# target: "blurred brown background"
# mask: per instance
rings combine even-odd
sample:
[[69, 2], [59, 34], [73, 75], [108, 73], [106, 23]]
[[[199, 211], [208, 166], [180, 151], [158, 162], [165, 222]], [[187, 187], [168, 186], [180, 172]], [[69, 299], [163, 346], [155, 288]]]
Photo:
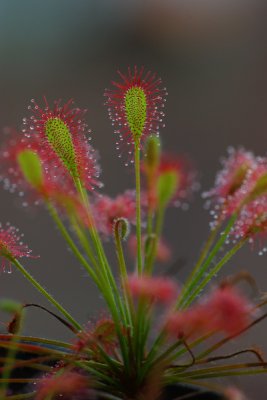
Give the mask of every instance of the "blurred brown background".
[[[74, 98], [79, 106], [88, 108], [87, 120], [93, 131], [93, 144], [100, 151], [106, 192], [112, 195], [134, 185], [132, 171], [123, 167], [122, 161], [116, 156], [114, 135], [104, 106], [103, 93], [119, 67], [123, 72], [129, 65], [144, 65], [161, 76], [168, 90], [166, 127], [161, 134], [164, 147], [188, 154], [194, 159], [201, 175], [202, 188], [207, 189], [212, 185], [219, 161], [229, 145], [242, 145], [262, 155], [266, 154], [267, 110], [267, 33], [265, 4], [255, 0], [197, 0], [164, 1], [127, 0], [121, 1], [105, 0], [0, 0], [0, 126], [20, 127], [22, 118], [27, 115], [27, 106], [31, 97], [39, 101], [44, 93], [49, 100]], [[25, 240], [41, 258], [24, 262], [29, 270], [78, 318], [84, 323], [100, 313], [103, 307], [102, 299], [78, 265], [43, 209], [23, 209], [17, 197], [1, 190], [1, 221], [15, 223], [25, 234]], [[181, 280], [191, 267], [208, 232], [209, 214], [204, 209], [199, 193], [189, 211], [170, 210], [165, 229], [166, 236], [174, 248], [174, 260], [181, 257], [187, 261], [180, 273]], [[267, 287], [267, 272], [266, 257], [260, 257], [249, 248], [242, 251], [225, 269], [225, 273], [246, 269], [256, 277], [260, 290], [265, 291]], [[21, 301], [45, 303], [15, 270], [11, 275], [1, 273], [0, 278], [0, 296], [16, 298]], [[26, 333], [69, 339], [69, 333], [49, 317], [33, 310], [28, 312]], [[227, 380], [228, 384], [236, 384], [245, 389], [250, 399], [267, 399], [266, 377], [247, 378]], [[267, 354], [266, 335], [267, 322], [256, 328], [235, 344], [238, 349], [245, 346], [261, 345]]]

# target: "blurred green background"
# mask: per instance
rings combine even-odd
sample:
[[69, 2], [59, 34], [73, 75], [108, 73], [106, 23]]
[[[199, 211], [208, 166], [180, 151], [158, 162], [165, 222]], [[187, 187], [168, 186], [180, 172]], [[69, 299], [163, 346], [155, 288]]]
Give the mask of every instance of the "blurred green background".
[[[105, 186], [104, 191], [112, 195], [134, 186], [133, 170], [124, 167], [115, 150], [115, 139], [104, 105], [103, 91], [116, 76], [116, 69], [124, 70], [130, 65], [143, 65], [159, 74], [168, 90], [166, 126], [161, 135], [164, 148], [190, 155], [200, 172], [202, 187], [206, 189], [212, 186], [221, 156], [225, 154], [228, 146], [242, 145], [262, 155], [266, 155], [267, 107], [267, 46], [266, 3], [255, 0], [209, 0], [152, 1], [146, 0], [45, 0], [0, 0], [0, 124], [3, 131], [6, 126], [20, 128], [23, 116], [27, 116], [27, 106], [32, 97], [39, 102], [44, 94], [49, 100], [74, 98], [79, 107], [88, 108], [87, 121], [93, 132], [93, 144], [100, 152]], [[22, 209], [18, 197], [1, 190], [1, 222], [11, 221], [25, 233], [25, 240], [41, 258], [37, 260], [26, 260], [24, 264], [72, 313], [84, 323], [102, 313], [103, 302], [96, 290], [74, 259], [44, 210], [34, 208]], [[177, 276], [182, 280], [191, 267], [208, 232], [209, 214], [205, 210], [199, 193], [189, 211], [170, 210], [165, 227], [165, 235], [174, 249], [174, 261], [181, 257], [186, 263]], [[226, 266], [224, 275], [245, 268], [256, 277], [260, 291], [266, 291], [267, 285], [266, 256], [262, 258], [247, 247]], [[0, 278], [0, 296], [16, 298], [21, 301], [45, 303], [41, 298], [15, 270], [11, 275], [1, 273]], [[52, 337], [71, 338], [64, 328], [36, 310], [28, 311], [26, 333]], [[248, 378], [242, 379], [228, 379], [226, 383], [239, 385], [244, 388], [250, 399], [265, 399], [267, 395], [266, 377]], [[265, 345], [267, 322], [263, 323], [234, 344], [235, 348], [256, 345]], [[1, 142], [5, 139], [1, 133]]]

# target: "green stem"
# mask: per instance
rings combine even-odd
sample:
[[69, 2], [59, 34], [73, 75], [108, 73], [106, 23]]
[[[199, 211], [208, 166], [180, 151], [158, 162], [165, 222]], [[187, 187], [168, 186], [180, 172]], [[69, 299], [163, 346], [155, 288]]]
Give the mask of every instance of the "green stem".
[[201, 375], [193, 378], [196, 380], [205, 379], [215, 378], [219, 378], [231, 376], [243, 376], [250, 375], [265, 374], [267, 373], [265, 368], [260, 368], [262, 369], [255, 369], [251, 371], [250, 370], [240, 371], [236, 371], [217, 373], [210, 373], [205, 375]]
[[[102, 279], [101, 280], [101, 275], [98, 277], [94, 270], [91, 267], [86, 260], [81, 254], [79, 250], [73, 241], [61, 220], [58, 215], [57, 212], [53, 206], [49, 203], [48, 204], [48, 208], [52, 217], [61, 233], [64, 238], [70, 247], [74, 254], [84, 267], [99, 289], [104, 295], [105, 299], [107, 299], [106, 292], [107, 281], [102, 277]], [[110, 305], [110, 302], [107, 301], [107, 304]]]
[[112, 313], [115, 313], [116, 308], [110, 300], [110, 295], [106, 292], [110, 292], [111, 290], [106, 279], [101, 274], [98, 278], [94, 270], [91, 267], [86, 260], [81, 254], [79, 250], [73, 241], [61, 220], [52, 204], [48, 203], [47, 205], [51, 215], [62, 235], [70, 247], [74, 254], [84, 267], [99, 289], [103, 294], [106, 301]]
[[217, 265], [210, 270], [210, 271], [205, 278], [197, 288], [192, 292], [191, 293], [189, 297], [183, 305], [184, 308], [188, 307], [196, 297], [204, 288], [209, 282], [220, 270], [235, 254], [244, 244], [246, 242], [247, 238], [245, 238], [239, 242], [228, 252], [226, 254]]
[[184, 304], [186, 298], [198, 284], [202, 279], [205, 275], [206, 271], [209, 267], [214, 258], [217, 254], [225, 242], [237, 218], [237, 214], [234, 214], [230, 219], [224, 231], [206, 259], [206, 261], [200, 266], [198, 271], [192, 278], [192, 279], [185, 288], [183, 292], [183, 295], [179, 297], [179, 300], [177, 304], [177, 307], [185, 308]]
[[158, 357], [154, 360], [153, 365], [157, 365], [160, 362], [164, 360], [169, 358], [170, 355], [173, 355], [173, 353], [177, 348], [181, 346], [183, 342], [180, 340], [179, 340], [172, 345]]
[[211, 230], [210, 234], [200, 254], [200, 256], [195, 266], [189, 276], [180, 295], [182, 298], [183, 296], [185, 291], [194, 277], [205, 260], [212, 245], [213, 244], [220, 227], [221, 227], [221, 224], [218, 224], [215, 228]]
[[136, 361], [137, 366], [136, 367], [137, 371], [140, 372], [139, 369], [141, 369], [141, 364], [143, 360], [145, 352], [145, 346], [146, 342], [144, 334], [145, 334], [146, 330], [147, 324], [149, 324], [150, 318], [148, 305], [146, 300], [142, 298], [140, 298], [138, 302], [136, 314], [135, 325], [134, 341]]
[[[34, 353], [38, 352], [39, 354], [50, 355], [52, 354], [56, 356], [66, 358], [70, 352], [55, 350], [53, 348], [40, 346], [38, 345], [34, 345], [26, 343], [22, 343], [18, 341], [17, 343], [16, 341], [16, 345], [21, 351], [25, 351], [29, 353]], [[14, 347], [12, 343], [13, 342], [8, 341], [5, 339], [6, 340], [0, 341], [0, 343], [1, 347], [7, 349], [11, 347]]]
[[112, 301], [110, 301], [110, 295], [111, 289], [108, 284], [108, 282], [102, 274], [98, 277], [94, 270], [90, 266], [86, 260], [81, 254], [79, 250], [73, 241], [65, 227], [59, 217], [54, 207], [48, 202], [48, 207], [51, 215], [62, 235], [79, 261], [80, 261], [99, 289], [103, 294], [106, 301], [112, 313], [116, 312], [116, 306], [114, 306]]
[[150, 367], [150, 363], [153, 362], [153, 361], [159, 350], [161, 346], [164, 342], [166, 338], [166, 334], [165, 331], [162, 330], [158, 336], [155, 340], [146, 358], [146, 362]]
[[118, 260], [119, 266], [120, 271], [121, 285], [123, 289], [124, 296], [126, 303], [127, 322], [130, 324], [132, 329], [133, 321], [133, 312], [134, 314], [132, 298], [131, 297], [128, 289], [126, 283], [128, 275], [127, 274], [127, 270], [124, 256], [122, 244], [120, 235], [119, 230], [119, 228], [116, 224], [114, 233], [115, 241], [116, 252]]
[[[164, 339], [166, 338], [166, 334], [165, 331], [161, 331], [161, 332], [158, 337], [155, 341], [146, 359], [146, 367], [147, 369], [151, 368], [152, 363], [153, 365], [155, 364], [157, 359], [155, 357], [162, 344], [164, 343]], [[162, 358], [166, 359], [166, 354], [168, 357], [169, 362], [179, 358], [187, 352], [184, 348], [181, 349], [177, 352], [171, 353], [182, 343], [179, 340], [173, 344], [168, 348], [167, 347], [166, 351], [159, 356], [161, 360]], [[189, 343], [191, 349], [207, 340], [209, 337], [210, 339], [211, 334], [207, 334], [207, 335], [201, 337], [192, 342]], [[169, 355], [173, 354], [170, 358]]]
[[74, 176], [74, 182], [86, 210], [89, 221], [89, 231], [99, 259], [99, 267], [102, 271], [102, 276], [101, 281], [104, 286], [103, 287], [102, 292], [106, 300], [112, 315], [116, 329], [126, 370], [129, 370], [129, 363], [126, 339], [125, 338], [121, 331], [121, 326], [122, 322], [126, 324], [127, 323], [125, 311], [118, 288], [105, 254], [103, 246], [96, 229], [87, 193], [82, 184], [80, 179]]
[[80, 227], [77, 220], [74, 217], [70, 218], [71, 223], [76, 233], [80, 243], [93, 266], [96, 271], [99, 269], [99, 265], [93, 251], [91, 247], [91, 243], [89, 241], [83, 228]]
[[[72, 345], [68, 343], [56, 340], [42, 338], [30, 336], [13, 335], [13, 337], [15, 337], [19, 340], [17, 341], [26, 342], [33, 342], [37, 344], [44, 345], [50, 345], [56, 347], [61, 347], [70, 350], [72, 349]], [[0, 334], [0, 341], [2, 340], [6, 340], [10, 338], [10, 334]]]
[[114, 233], [116, 250], [118, 261], [119, 262], [120, 274], [122, 281], [125, 281], [127, 278], [127, 270], [124, 256], [119, 230], [115, 225], [115, 229]]
[[81, 263], [83, 265], [90, 276], [99, 288], [99, 280], [96, 274], [86, 260], [82, 255], [70, 236], [64, 225], [58, 215], [57, 212], [51, 203], [47, 203], [47, 206], [49, 211], [52, 218], [56, 224], [63, 237], [66, 241], [71, 249], [73, 253], [76, 257]]
[[102, 372], [96, 369], [94, 365], [94, 367], [91, 367], [88, 363], [86, 364], [83, 363], [78, 361], [73, 361], [73, 364], [81, 369], [88, 371], [95, 382], [101, 381], [102, 382], [106, 382], [110, 385], [114, 383], [114, 378], [109, 376], [110, 375], [105, 372]]
[[153, 351], [150, 351], [147, 358], [146, 357], [145, 363], [141, 371], [140, 378], [141, 381], [145, 378], [146, 374], [152, 369], [153, 371], [153, 367], [159, 365], [163, 361], [167, 364], [167, 359], [170, 354], [178, 347], [183, 343], [179, 341], [170, 346], [170, 347], [156, 358], [155, 357], [157, 353], [157, 350], [159, 346], [155, 347], [153, 347]]
[[[213, 334], [213, 332], [212, 332], [200, 337], [192, 342], [189, 343], [190, 348], [192, 349], [202, 343], [203, 343], [210, 338]], [[188, 351], [184, 348], [181, 349], [177, 351], [178, 352], [173, 353], [171, 357], [169, 357], [168, 362], [173, 362], [173, 361], [178, 359], [186, 353]]]
[[147, 259], [145, 267], [145, 271], [149, 274], [153, 273], [152, 272], [153, 267], [157, 254], [159, 239], [160, 239], [163, 225], [165, 212], [165, 207], [161, 206], [158, 211], [157, 216], [155, 230], [155, 238], [153, 242], [152, 243], [152, 248], [150, 254]]
[[253, 374], [254, 370], [249, 368], [257, 368], [261, 367], [261, 371], [264, 373], [267, 373], [266, 367], [263, 363], [253, 363], [231, 364], [227, 365], [205, 368], [186, 372], [176, 373], [183, 377], [191, 377], [195, 379], [201, 379], [205, 376], [206, 377], [216, 377], [212, 374], [216, 373], [216, 376], [225, 376], [233, 374]]
[[[120, 329], [120, 319], [117, 313], [117, 309], [113, 298], [113, 294], [107, 280], [102, 275], [98, 278], [95, 272], [89, 265], [81, 254], [76, 246], [72, 240], [70, 236], [60, 219], [56, 211], [52, 205], [49, 202], [47, 205], [49, 210], [52, 217], [59, 229], [62, 235], [65, 239], [69, 245], [75, 255], [85, 268], [96, 284], [102, 293], [110, 310], [115, 322], [117, 333], [120, 338], [120, 342], [125, 342], [125, 341], [121, 334]], [[124, 359], [126, 358], [126, 344], [123, 345]]]
[[109, 290], [110, 294], [114, 299], [114, 303], [118, 305], [119, 311], [122, 319], [126, 322], [124, 308], [121, 299], [120, 294], [113, 275], [107, 259], [105, 253], [102, 243], [100, 239], [97, 231], [95, 227], [95, 224], [87, 194], [81, 183], [80, 179], [76, 178], [75, 177], [74, 181], [80, 196], [88, 215], [89, 221], [90, 226], [89, 231], [99, 259], [99, 268], [101, 268], [104, 276], [104, 281], [106, 285], [107, 290]]
[[136, 139], [135, 146], [135, 168], [136, 190], [136, 225], [137, 247], [137, 270], [139, 275], [143, 274], [142, 273], [142, 245], [141, 224], [141, 194], [140, 173], [140, 141]]
[[67, 320], [79, 331], [83, 328], [81, 326], [57, 301], [43, 288], [43, 286], [37, 282], [35, 278], [29, 273], [26, 270], [20, 263], [17, 259], [11, 258], [10, 259], [10, 260], [16, 267], [41, 294], [52, 304], [59, 310], [62, 315], [64, 315]]
[[[142, 361], [144, 355], [145, 347], [146, 342], [149, 331], [150, 320], [148, 311], [146, 308], [146, 303], [141, 299], [138, 304], [137, 314], [136, 321], [136, 333], [135, 331], [136, 339], [135, 344], [136, 350], [137, 362], [139, 365]], [[165, 207], [160, 207], [158, 211], [155, 229], [155, 236], [151, 243], [151, 249], [149, 250], [149, 254], [146, 254], [146, 262], [144, 267], [145, 273], [151, 274], [155, 258], [156, 258], [158, 243], [161, 234], [163, 223], [165, 211]]]

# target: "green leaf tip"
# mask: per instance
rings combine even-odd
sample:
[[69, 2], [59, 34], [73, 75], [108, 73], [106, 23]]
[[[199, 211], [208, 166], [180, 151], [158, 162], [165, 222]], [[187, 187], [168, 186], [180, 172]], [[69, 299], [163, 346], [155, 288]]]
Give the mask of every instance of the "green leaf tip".
[[0, 302], [0, 310], [7, 313], [16, 313], [20, 311], [22, 307], [23, 306], [19, 303], [13, 300], [7, 299], [1, 299]]
[[145, 145], [145, 153], [146, 155], [144, 159], [145, 167], [150, 171], [155, 171], [159, 165], [161, 149], [159, 136], [154, 135], [152, 135], [147, 138]]
[[37, 153], [32, 150], [28, 149], [27, 149], [20, 152], [17, 157], [17, 161], [24, 177], [29, 184], [35, 188], [39, 188], [43, 183], [43, 171], [41, 161]]
[[168, 171], [163, 173], [159, 176], [159, 177], [157, 181], [157, 194], [158, 202], [161, 207], [165, 207], [171, 200], [175, 194], [177, 190], [179, 183], [179, 177], [177, 173], [173, 171]]

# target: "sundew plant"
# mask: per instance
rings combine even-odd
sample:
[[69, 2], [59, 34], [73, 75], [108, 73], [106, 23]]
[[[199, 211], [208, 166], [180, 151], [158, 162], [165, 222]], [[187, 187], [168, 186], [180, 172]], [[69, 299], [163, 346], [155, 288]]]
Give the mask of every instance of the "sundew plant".
[[[254, 287], [253, 278], [247, 273], [234, 274], [221, 281], [219, 271], [244, 245], [260, 240], [261, 252], [267, 251], [262, 245], [267, 229], [267, 160], [241, 148], [230, 150], [228, 156], [224, 159], [213, 188], [203, 194], [213, 216], [209, 237], [204, 245], [200, 244], [200, 255], [196, 263], [188, 268], [188, 276], [185, 282], [177, 282], [167, 274], [163, 266], [159, 275], [154, 272], [155, 265], [171, 260], [171, 250], [162, 236], [164, 217], [170, 207], [177, 207], [177, 222], [181, 208], [186, 208], [198, 186], [196, 173], [189, 160], [175, 154], [162, 152], [160, 138], [164, 131], [164, 109], [167, 92], [156, 74], [135, 67], [124, 74], [119, 72], [118, 78], [104, 94], [106, 107], [114, 130], [114, 147], [135, 178], [135, 186], [112, 198], [103, 192], [98, 155], [91, 144], [85, 111], [75, 106], [72, 100], [65, 102], [55, 101], [52, 108], [46, 99], [39, 103], [32, 99], [21, 132], [11, 132], [1, 151], [1, 180], [5, 189], [20, 194], [23, 203], [45, 207], [59, 230], [68, 247], [97, 287], [106, 304], [105, 317], [83, 325], [61, 305], [28, 271], [26, 260], [31, 257], [38, 259], [24, 243], [18, 229], [4, 222], [0, 229], [0, 251], [3, 271], [21, 273], [51, 304], [50, 309], [44, 304], [21, 304], [5, 298], [0, 301], [1, 310], [7, 314], [6, 333], [0, 335], [1, 361], [0, 399], [60, 399], [156, 400], [163, 397], [167, 387], [187, 385], [217, 392], [228, 400], [240, 400], [245, 398], [238, 389], [219, 385], [215, 378], [266, 373], [266, 363], [260, 351], [254, 348], [239, 348], [236, 338], [264, 319], [266, 315], [263, 310], [267, 301], [263, 297], [249, 298], [241, 290], [243, 280]], [[50, 338], [23, 336], [23, 323], [30, 307], [34, 307], [56, 319], [72, 332], [73, 337], [70, 343]], [[105, 245], [108, 240], [113, 242], [117, 258], [117, 265], [112, 265], [106, 254]], [[237, 349], [229, 354], [224, 348], [234, 338]], [[198, 397], [195, 392], [177, 399]], [[125, 257], [127, 251], [132, 257]]]

